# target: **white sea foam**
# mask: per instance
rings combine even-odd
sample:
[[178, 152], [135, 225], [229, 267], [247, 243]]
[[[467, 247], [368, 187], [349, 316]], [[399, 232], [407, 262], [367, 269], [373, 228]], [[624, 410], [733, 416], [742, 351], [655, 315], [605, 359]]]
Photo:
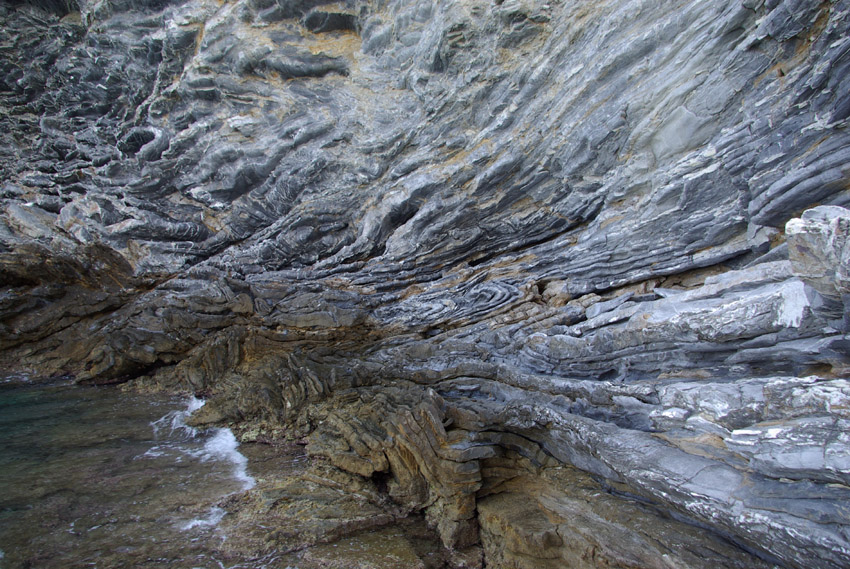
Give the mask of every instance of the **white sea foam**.
[[227, 428], [217, 428], [211, 438], [207, 440], [204, 446], [202, 457], [206, 460], [223, 460], [232, 463], [234, 467], [233, 474], [236, 479], [242, 482], [243, 490], [247, 490], [255, 486], [255, 480], [247, 473], [247, 458], [238, 451], [239, 444], [231, 430]]
[[[247, 490], [255, 486], [255, 479], [248, 474], [248, 459], [238, 451], [239, 444], [231, 430], [227, 428], [197, 429], [186, 424], [187, 418], [205, 404], [204, 400], [193, 397], [188, 401], [185, 409], [170, 412], [152, 424], [156, 438], [180, 439], [177, 443], [164, 443], [150, 448], [143, 456], [156, 457], [165, 453], [163, 446], [177, 451], [174, 461], [180, 463], [185, 456], [192, 457], [196, 460], [230, 463], [233, 467], [232, 476], [241, 483], [242, 490]], [[179, 526], [183, 531], [198, 527], [211, 527], [217, 525], [225, 514], [224, 510], [218, 507], [213, 507], [208, 516], [188, 521]]]
[[12, 373], [0, 377], [0, 384], [11, 383], [27, 383], [31, 381], [31, 379], [29, 375], [22, 373]]
[[188, 403], [186, 413], [188, 415], [201, 408], [205, 405], [206, 401], [192, 396]]
[[212, 507], [208, 516], [204, 518], [198, 518], [191, 520], [180, 526], [180, 529], [187, 530], [197, 527], [212, 527], [217, 525], [225, 515], [225, 510], [219, 507]]
[[164, 429], [168, 429], [168, 435], [181, 434], [185, 437], [194, 438], [198, 433], [198, 429], [187, 425], [186, 421], [193, 412], [201, 408], [205, 404], [204, 400], [193, 397], [188, 401], [186, 409], [171, 411], [156, 421], [151, 423], [156, 437], [160, 436]]
[[135, 458], [137, 459], [142, 458], [157, 458], [165, 455], [165, 453], [160, 446], [154, 446], [141, 455]]

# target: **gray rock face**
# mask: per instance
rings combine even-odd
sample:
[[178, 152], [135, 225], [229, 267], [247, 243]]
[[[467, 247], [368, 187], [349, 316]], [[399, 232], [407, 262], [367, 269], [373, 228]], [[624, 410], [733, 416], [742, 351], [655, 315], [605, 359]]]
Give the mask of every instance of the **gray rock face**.
[[817, 290], [823, 301], [815, 308], [833, 327], [844, 332], [848, 332], [848, 313], [850, 309], [850, 275], [846, 272], [850, 264], [850, 232], [845, 209], [827, 206], [820, 206], [804, 212], [802, 219], [794, 219], [788, 222], [786, 232], [789, 237], [789, 253], [794, 263], [796, 274]]
[[[0, 350], [8, 371], [73, 375], [82, 382], [138, 380], [203, 394], [211, 399], [196, 422], [229, 422], [246, 433], [310, 438], [309, 452], [356, 476], [386, 479], [389, 496], [407, 510], [424, 510], [449, 548], [479, 547], [490, 566], [535, 566], [527, 540], [543, 539], [552, 563], [603, 563], [658, 567], [658, 551], [676, 551], [675, 566], [698, 566], [702, 546], [706, 565], [846, 568], [850, 563], [850, 483], [848, 314], [850, 307], [850, 2], [699, 0], [685, 3], [395, 0], [80, 1], [79, 5], [46, 1], [0, 5]], [[560, 520], [590, 493], [577, 494], [551, 468], [582, 469], [612, 496], [647, 516], [695, 525], [742, 547], [734, 553], [714, 542], [676, 550], [684, 526], [643, 529], [633, 553], [603, 545], [634, 530], [581, 509], [586, 528], [552, 521], [548, 529], [508, 532], [516, 521], [498, 505], [522, 495], [522, 479], [547, 490], [539, 506]], [[584, 538], [558, 546], [558, 531]], [[525, 504], [515, 519], [537, 519]]]

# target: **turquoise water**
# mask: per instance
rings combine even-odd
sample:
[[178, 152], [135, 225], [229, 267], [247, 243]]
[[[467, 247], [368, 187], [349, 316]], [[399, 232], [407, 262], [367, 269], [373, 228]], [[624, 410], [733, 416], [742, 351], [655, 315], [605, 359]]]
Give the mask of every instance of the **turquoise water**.
[[199, 431], [186, 427], [183, 418], [202, 402], [159, 395], [139, 395], [112, 388], [82, 387], [67, 383], [37, 386], [10, 382], [0, 383], [0, 569], [157, 567], [182, 568], [245, 568], [262, 566], [249, 560], [229, 559], [219, 550], [226, 538], [216, 527], [225, 511], [216, 505], [227, 496], [251, 487], [253, 482], [232, 433], [226, 429]]

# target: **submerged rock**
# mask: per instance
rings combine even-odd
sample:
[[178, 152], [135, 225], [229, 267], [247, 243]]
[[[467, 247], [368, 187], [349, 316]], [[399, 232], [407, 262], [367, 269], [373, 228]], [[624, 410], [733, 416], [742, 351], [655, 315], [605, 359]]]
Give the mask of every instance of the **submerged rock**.
[[[0, 3], [0, 349], [7, 371], [73, 375], [82, 383], [131, 381], [202, 394], [210, 400], [194, 422], [229, 424], [248, 441], [300, 440], [345, 491], [371, 488], [374, 526], [422, 513], [451, 553], [434, 562], [473, 567], [621, 566], [841, 568], [850, 564], [850, 497], [848, 287], [850, 60], [850, 3], [778, 1], [607, 2], [355, 0], [342, 1], [176, 0]], [[317, 515], [302, 548], [370, 525], [334, 502], [324, 482], [313, 493], [343, 517]], [[286, 540], [246, 536], [245, 547], [297, 547]], [[265, 504], [259, 491], [245, 498], [243, 524]], [[265, 512], [285, 526], [285, 507]]]

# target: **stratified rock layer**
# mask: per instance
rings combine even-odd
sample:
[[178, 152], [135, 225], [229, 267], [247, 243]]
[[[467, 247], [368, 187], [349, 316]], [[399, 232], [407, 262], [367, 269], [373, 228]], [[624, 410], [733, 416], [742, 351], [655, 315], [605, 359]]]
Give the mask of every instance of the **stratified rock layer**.
[[704, 0], [689, 2], [302, 0], [51, 2], [0, 5], [0, 286], [0, 348], [7, 371], [73, 375], [80, 381], [102, 383], [139, 379], [209, 397], [195, 423], [231, 423], [245, 439], [304, 438], [313, 457], [393, 499], [394, 515], [423, 511], [459, 565], [492, 567], [845, 567], [850, 565], [850, 394], [848, 349], [850, 277], [850, 1]]

